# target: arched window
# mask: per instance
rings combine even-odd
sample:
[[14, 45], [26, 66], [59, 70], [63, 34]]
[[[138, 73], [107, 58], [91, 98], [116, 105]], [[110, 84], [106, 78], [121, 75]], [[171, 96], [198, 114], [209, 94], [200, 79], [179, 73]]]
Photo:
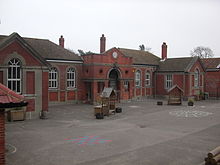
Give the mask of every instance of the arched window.
[[75, 88], [75, 69], [73, 68], [69, 68], [67, 72], [67, 88]]
[[135, 81], [136, 87], [140, 87], [141, 85], [141, 72], [139, 70], [135, 72]]
[[9, 68], [8, 66], [7, 83], [8, 88], [9, 88], [14, 91], [18, 93], [21, 93], [21, 64], [20, 60], [13, 58], [15, 59], [13, 59], [8, 62]]
[[145, 86], [150, 86], [151, 84], [151, 76], [149, 71], [147, 71], [145, 75]]
[[194, 85], [195, 87], [199, 87], [199, 70], [197, 69], [195, 70], [194, 81]]
[[57, 88], [58, 86], [58, 74], [57, 69], [53, 67], [53, 69], [52, 67], [49, 71], [49, 88]]

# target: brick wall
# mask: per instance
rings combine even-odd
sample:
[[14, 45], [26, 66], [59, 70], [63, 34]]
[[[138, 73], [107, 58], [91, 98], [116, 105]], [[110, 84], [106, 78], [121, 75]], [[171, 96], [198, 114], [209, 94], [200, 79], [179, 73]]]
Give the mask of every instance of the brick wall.
[[220, 71], [217, 71], [213, 72], [206, 72], [205, 81], [205, 92], [208, 92], [210, 97], [220, 97]]
[[27, 71], [26, 74], [26, 85], [27, 83], [26, 89], [26, 93], [29, 94], [35, 94], [35, 72], [33, 71]]
[[0, 110], [0, 165], [5, 165], [5, 116], [4, 111]]
[[0, 51], [0, 64], [3, 64], [4, 60], [9, 57], [8, 56], [8, 55], [13, 53], [15, 52], [20, 55], [25, 59], [27, 67], [28, 66], [41, 66], [40, 62], [39, 62], [25, 49], [21, 46], [19, 42], [15, 41], [13, 42], [5, 48]]
[[26, 108], [27, 113], [28, 112], [35, 111], [35, 99], [27, 99], [25, 100], [29, 103], [28, 104]]
[[3, 83], [3, 71], [0, 71], [0, 83], [4, 84]]

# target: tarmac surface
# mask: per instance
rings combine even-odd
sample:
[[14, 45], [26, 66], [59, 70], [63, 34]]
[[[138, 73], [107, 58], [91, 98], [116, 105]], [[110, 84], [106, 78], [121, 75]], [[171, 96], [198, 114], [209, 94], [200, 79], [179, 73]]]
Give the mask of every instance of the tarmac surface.
[[208, 100], [195, 102], [193, 107], [187, 106], [187, 101], [180, 106], [168, 106], [164, 100], [164, 105], [160, 106], [156, 105], [157, 100], [149, 99], [134, 101], [117, 105], [122, 107], [122, 113], [117, 113], [101, 120], [95, 120], [93, 106], [84, 104], [51, 106], [49, 109], [48, 119], [44, 120], [40, 119], [6, 123], [6, 141], [8, 151], [6, 157], [7, 165], [199, 165], [203, 163], [207, 153], [211, 150], [220, 145], [220, 100]]

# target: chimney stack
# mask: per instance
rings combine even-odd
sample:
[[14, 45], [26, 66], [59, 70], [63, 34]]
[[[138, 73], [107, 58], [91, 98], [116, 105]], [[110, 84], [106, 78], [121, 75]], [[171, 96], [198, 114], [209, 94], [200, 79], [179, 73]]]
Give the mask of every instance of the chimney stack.
[[162, 47], [162, 60], [166, 60], [167, 58], [167, 46], [165, 42], [163, 42]]
[[103, 33], [100, 39], [100, 53], [101, 53], [105, 52], [106, 40], [105, 36], [104, 35]]
[[62, 35], [61, 36], [59, 39], [59, 45], [64, 48], [64, 39]]

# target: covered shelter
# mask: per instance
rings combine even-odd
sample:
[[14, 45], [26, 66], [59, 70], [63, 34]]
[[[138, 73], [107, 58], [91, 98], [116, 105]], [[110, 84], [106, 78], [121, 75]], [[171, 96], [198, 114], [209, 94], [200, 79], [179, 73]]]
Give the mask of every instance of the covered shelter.
[[168, 101], [168, 105], [181, 105], [182, 103], [183, 90], [177, 85], [172, 86], [168, 91], [167, 90], [169, 96]]
[[5, 129], [5, 112], [9, 110], [11, 109], [9, 108], [22, 107], [27, 105], [27, 102], [24, 101], [24, 96], [18, 94], [8, 88], [2, 84], [0, 82], [0, 163], [1, 165], [5, 165]]
[[96, 117], [98, 116], [96, 115], [101, 116], [102, 119], [104, 117], [102, 116], [107, 116], [112, 113], [115, 113], [115, 110], [116, 106], [115, 105], [117, 97], [115, 90], [112, 89], [114, 88], [109, 87], [105, 87], [100, 95], [100, 99], [101, 99], [100, 105], [94, 107], [95, 112], [94, 112]]
[[102, 92], [100, 96], [101, 97], [102, 105], [108, 106], [109, 111], [110, 110], [114, 110], [115, 109], [115, 105], [117, 98], [117, 96], [115, 90], [112, 90], [114, 89], [110, 87], [110, 88], [105, 87]]

